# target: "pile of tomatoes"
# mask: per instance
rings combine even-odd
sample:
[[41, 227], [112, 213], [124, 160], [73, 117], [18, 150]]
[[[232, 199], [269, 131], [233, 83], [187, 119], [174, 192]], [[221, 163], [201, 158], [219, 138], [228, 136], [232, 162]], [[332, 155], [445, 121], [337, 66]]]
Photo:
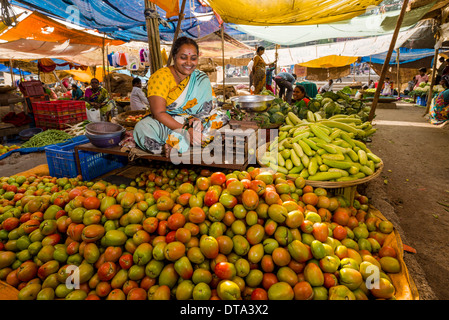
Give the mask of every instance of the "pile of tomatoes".
[[[140, 174], [131, 185], [116, 185], [105, 181], [85, 182], [75, 179], [47, 177], [6, 177], [0, 179], [0, 279], [17, 288], [19, 299], [116, 300], [250, 300], [394, 299], [396, 290], [388, 274], [402, 272], [396, 250], [385, 241], [393, 231], [393, 225], [369, 211], [367, 197], [357, 194], [353, 204], [343, 197], [331, 194], [327, 189], [309, 186], [304, 179], [289, 180], [282, 174], [251, 167], [246, 171], [218, 172], [171, 167], [160, 167]], [[380, 275], [372, 287], [370, 282], [376, 274]]]

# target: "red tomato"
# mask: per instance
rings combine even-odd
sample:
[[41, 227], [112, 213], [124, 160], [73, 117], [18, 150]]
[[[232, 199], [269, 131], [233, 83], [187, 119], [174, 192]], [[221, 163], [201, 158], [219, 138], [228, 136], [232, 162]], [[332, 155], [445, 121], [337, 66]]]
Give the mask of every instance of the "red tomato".
[[97, 273], [100, 280], [104, 281], [108, 281], [112, 279], [115, 275], [117, 271], [117, 267], [115, 263], [110, 261], [106, 262], [104, 262], [99, 268]]
[[129, 269], [133, 264], [133, 255], [129, 253], [127, 253], [123, 255], [119, 258], [119, 264], [122, 269]]
[[268, 300], [268, 295], [266, 290], [262, 288], [258, 288], [254, 289], [251, 295], [251, 300]]
[[222, 185], [225, 181], [226, 183], [226, 176], [224, 173], [220, 172], [214, 172], [210, 177], [211, 184], [214, 185]]

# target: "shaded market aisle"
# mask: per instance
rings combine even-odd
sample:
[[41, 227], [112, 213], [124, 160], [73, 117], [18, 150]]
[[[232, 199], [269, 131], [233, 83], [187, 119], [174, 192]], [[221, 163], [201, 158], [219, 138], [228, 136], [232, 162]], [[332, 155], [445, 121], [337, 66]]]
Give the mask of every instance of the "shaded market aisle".
[[447, 228], [449, 224], [449, 208], [440, 203], [449, 204], [449, 125], [441, 127], [432, 125], [423, 116], [424, 108], [405, 103], [397, 103], [397, 109], [377, 109], [374, 121], [378, 130], [368, 146], [383, 159], [385, 166], [381, 176], [366, 185], [366, 192], [375, 207], [381, 211], [389, 220], [393, 222], [399, 231], [404, 244], [416, 249], [416, 254], [406, 252], [404, 258], [410, 273], [417, 285], [421, 300], [436, 299], [449, 299], [449, 280], [446, 275], [449, 270], [449, 258], [446, 253], [447, 243]]

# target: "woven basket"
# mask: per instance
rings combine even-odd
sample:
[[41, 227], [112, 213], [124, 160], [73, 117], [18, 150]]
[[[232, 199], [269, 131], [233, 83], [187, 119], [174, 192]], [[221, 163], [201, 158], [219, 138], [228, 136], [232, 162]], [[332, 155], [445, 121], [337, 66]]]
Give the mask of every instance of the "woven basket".
[[126, 127], [133, 127], [135, 126], [137, 122], [132, 121], [128, 121], [124, 120], [129, 116], [131, 115], [133, 116], [141, 114], [149, 115], [149, 111], [140, 110], [136, 110], [134, 111], [129, 111], [121, 113], [116, 116], [116, 121], [120, 124]]
[[[362, 184], [374, 179], [380, 175], [382, 171], [384, 166], [382, 161], [380, 165], [373, 174], [360, 179], [349, 181], [318, 181], [306, 180], [306, 184], [314, 187], [329, 188], [343, 188], [352, 187], [357, 185]], [[265, 152], [267, 149], [269, 144], [267, 143], [259, 147]], [[267, 168], [261, 161], [257, 157], [257, 161], [260, 166]], [[286, 179], [293, 180], [297, 179], [286, 174]], [[259, 155], [259, 151], [257, 151], [257, 155]]]

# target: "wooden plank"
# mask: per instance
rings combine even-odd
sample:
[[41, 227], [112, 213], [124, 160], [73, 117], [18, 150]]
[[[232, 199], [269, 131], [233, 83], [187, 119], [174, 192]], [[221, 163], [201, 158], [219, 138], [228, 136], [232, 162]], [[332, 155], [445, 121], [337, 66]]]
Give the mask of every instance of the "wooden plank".
[[[195, 165], [216, 168], [236, 170], [245, 170], [248, 165], [248, 157], [246, 154], [242, 163], [236, 163], [235, 152], [235, 146], [234, 148], [233, 155], [230, 163], [225, 163], [225, 152], [223, 152], [222, 159], [221, 163], [206, 163], [202, 159], [200, 163], [194, 163], [193, 152], [189, 156], [189, 163], [185, 163], [185, 165]], [[109, 148], [100, 148], [95, 146], [90, 143], [79, 145], [74, 147], [75, 153], [75, 157], [78, 170], [81, 172], [78, 152], [79, 150], [100, 153], [104, 153], [111, 154], [119, 156], [127, 156], [130, 154], [127, 152], [121, 151], [121, 147], [118, 146]], [[139, 149], [138, 149], [136, 153], [136, 158], [139, 158], [151, 161], [172, 162], [170, 158], [164, 156], [151, 154]]]

